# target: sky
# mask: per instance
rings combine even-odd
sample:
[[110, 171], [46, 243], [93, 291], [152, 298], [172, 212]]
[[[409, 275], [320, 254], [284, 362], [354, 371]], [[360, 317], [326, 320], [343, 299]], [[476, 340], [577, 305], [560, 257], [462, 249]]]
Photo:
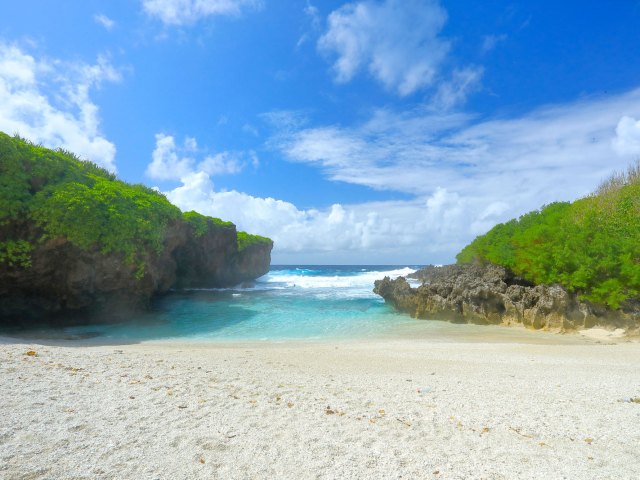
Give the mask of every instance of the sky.
[[555, 201], [570, 201], [589, 194], [612, 173], [622, 171], [640, 157], [640, 0], [562, 1], [369, 0], [365, 1], [273, 0], [1, 0], [0, 5], [0, 129], [52, 148], [64, 147], [117, 173], [120, 179], [159, 188], [176, 206], [233, 221], [239, 229], [273, 238], [273, 264], [406, 264], [451, 263], [459, 249], [494, 225]]

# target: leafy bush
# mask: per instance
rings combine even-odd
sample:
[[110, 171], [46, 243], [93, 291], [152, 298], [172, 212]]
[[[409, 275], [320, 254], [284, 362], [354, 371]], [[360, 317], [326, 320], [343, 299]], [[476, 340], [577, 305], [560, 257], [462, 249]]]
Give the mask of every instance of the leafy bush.
[[607, 181], [592, 195], [571, 203], [554, 203], [503, 224], [498, 225], [484, 235], [478, 237], [456, 256], [458, 263], [489, 262], [507, 267], [517, 274], [537, 284], [557, 283], [591, 301], [617, 309], [627, 299], [640, 296], [640, 164], [630, 168], [628, 173], [615, 175]]
[[183, 215], [184, 220], [193, 228], [194, 236], [199, 237], [209, 232], [212, 226], [227, 227], [234, 227], [233, 223], [228, 221], [224, 221], [218, 218], [206, 216], [194, 211], [184, 212]]
[[124, 254], [128, 262], [132, 262], [144, 252], [150, 249], [161, 252], [166, 228], [169, 222], [181, 217], [180, 210], [167, 201], [162, 195], [141, 185], [132, 185], [90, 174], [86, 177], [89, 183], [69, 182], [57, 185], [54, 189], [44, 189], [36, 195], [32, 203], [31, 216], [52, 237], [63, 236], [76, 245], [85, 249], [97, 246], [103, 253], [116, 252]]
[[[184, 221], [191, 225], [195, 236], [201, 236], [216, 228], [233, 228], [234, 224], [217, 218], [204, 216], [194, 211], [183, 213], [160, 193], [143, 185], [133, 185], [117, 180], [115, 175], [91, 162], [82, 160], [72, 153], [61, 149], [53, 150], [36, 145], [17, 136], [12, 137], [0, 132], [0, 264], [28, 268], [31, 264], [31, 253], [37, 242], [47, 238], [63, 237], [82, 249], [97, 249], [103, 253], [121, 253], [127, 262], [136, 266], [135, 277], [141, 279], [145, 272], [145, 255], [152, 251], [160, 252], [163, 247], [167, 226], [174, 221]], [[272, 244], [271, 239], [239, 232], [237, 237], [238, 247], [240, 251], [256, 243], [264, 242]], [[33, 236], [33, 225], [39, 227], [45, 235]]]
[[4, 263], [13, 266], [18, 266], [23, 268], [27, 268], [31, 266], [31, 260], [30, 253], [33, 247], [29, 242], [22, 240], [9, 240], [0, 242], [0, 264]]
[[260, 244], [271, 245], [273, 244], [272, 240], [266, 237], [245, 233], [247, 232], [237, 232], [237, 237], [238, 251], [240, 252], [251, 246], [255, 244]]

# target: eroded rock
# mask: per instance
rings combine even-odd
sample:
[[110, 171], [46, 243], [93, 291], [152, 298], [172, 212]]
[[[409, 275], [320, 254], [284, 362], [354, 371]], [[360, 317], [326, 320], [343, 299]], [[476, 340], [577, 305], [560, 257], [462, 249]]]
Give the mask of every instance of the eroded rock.
[[422, 281], [422, 285], [413, 289], [403, 276], [393, 280], [388, 277], [375, 282], [374, 291], [397, 309], [418, 318], [446, 320], [458, 323], [493, 324], [521, 324], [530, 328], [558, 331], [567, 331], [600, 326], [622, 328], [631, 333], [640, 332], [640, 309], [637, 304], [628, 303], [620, 310], [612, 310], [583, 301], [559, 285], [533, 285], [502, 267], [493, 265], [472, 265], [429, 266], [411, 275], [411, 277]]

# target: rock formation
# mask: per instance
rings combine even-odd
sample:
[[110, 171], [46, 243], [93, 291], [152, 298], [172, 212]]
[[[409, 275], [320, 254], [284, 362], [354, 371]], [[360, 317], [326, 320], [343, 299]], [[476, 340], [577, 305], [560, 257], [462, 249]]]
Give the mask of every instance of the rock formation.
[[272, 245], [269, 241], [256, 242], [240, 251], [238, 247], [235, 225], [210, 225], [209, 231], [199, 236], [195, 235], [191, 226], [180, 219], [168, 226], [162, 249], [159, 253], [151, 249], [144, 254], [144, 271], [138, 274], [136, 265], [126, 261], [121, 253], [103, 253], [97, 248], [83, 249], [60, 237], [39, 243], [31, 253], [31, 265], [28, 269], [0, 263], [0, 323], [32, 324], [41, 321], [52, 321], [61, 323], [123, 319], [132, 312], [146, 309], [154, 296], [163, 294], [173, 288], [214, 287], [229, 287], [256, 278], [268, 272]]
[[270, 239], [237, 231], [233, 223], [191, 212], [182, 212], [157, 191], [140, 184], [132, 185], [117, 179], [113, 173], [63, 150], [52, 150], [0, 132], [0, 324], [17, 323], [28, 325], [44, 321], [70, 322], [125, 318], [131, 312], [148, 307], [153, 296], [165, 293], [171, 288], [224, 287], [255, 279], [268, 271], [273, 243]]
[[439, 267], [430, 266], [415, 273], [412, 277], [422, 281], [422, 286], [413, 289], [403, 276], [393, 280], [388, 277], [375, 282], [374, 291], [397, 309], [418, 318], [446, 320], [458, 323], [491, 324], [521, 324], [529, 328], [559, 331], [567, 331], [596, 326], [623, 328], [630, 333], [638, 333], [640, 329], [640, 304], [626, 303], [621, 310], [612, 310], [580, 300], [576, 295], [568, 292], [559, 285], [533, 285], [515, 276], [505, 268], [493, 265], [478, 265], [464, 264]]

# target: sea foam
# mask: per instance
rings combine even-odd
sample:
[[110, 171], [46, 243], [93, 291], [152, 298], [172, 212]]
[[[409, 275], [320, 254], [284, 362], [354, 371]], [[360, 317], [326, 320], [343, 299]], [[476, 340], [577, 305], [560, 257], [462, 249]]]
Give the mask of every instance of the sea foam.
[[[315, 268], [274, 269], [256, 281], [256, 287], [262, 289], [283, 289], [292, 294], [298, 293], [306, 295], [348, 297], [376, 297], [372, 292], [374, 281], [380, 279], [387, 275], [393, 279], [415, 272], [415, 268], [406, 267], [387, 270], [377, 269], [369, 270], [365, 268], [343, 267], [326, 267], [322, 268]], [[305, 290], [303, 292], [295, 290]]]

